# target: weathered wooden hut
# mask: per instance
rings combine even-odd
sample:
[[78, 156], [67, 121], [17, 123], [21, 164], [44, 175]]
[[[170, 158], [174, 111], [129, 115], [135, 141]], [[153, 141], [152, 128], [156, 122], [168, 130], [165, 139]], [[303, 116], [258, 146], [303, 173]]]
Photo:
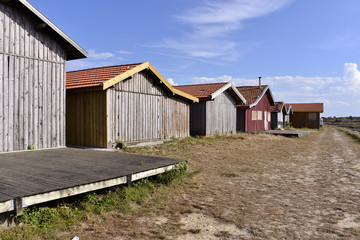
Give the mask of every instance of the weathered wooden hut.
[[275, 106], [271, 106], [271, 129], [281, 129], [286, 127], [286, 123], [289, 122], [290, 122], [290, 115], [293, 113], [291, 105], [285, 105], [285, 103], [283, 102], [275, 102]]
[[241, 94], [245, 97], [246, 101], [246, 105], [237, 105], [237, 131], [250, 132], [255, 132], [267, 130], [270, 130], [271, 124], [271, 106], [275, 105], [274, 99], [270, 90], [269, 86], [265, 85], [260, 85], [256, 86], [242, 86], [237, 88]]
[[190, 135], [206, 135], [221, 134], [236, 133], [236, 106], [241, 105], [247, 102], [232, 83], [214, 83], [212, 84], [204, 84], [188, 85], [176, 86], [177, 89], [199, 98], [200, 102], [195, 104], [191, 104], [190, 111]]
[[290, 117], [290, 121], [293, 127], [298, 128], [320, 128], [320, 124], [321, 120], [320, 117], [320, 113], [323, 113], [323, 109], [324, 109], [323, 103], [288, 103], [285, 105], [291, 105], [293, 110], [293, 114]]
[[198, 102], [197, 98], [176, 89], [172, 86], [166, 80], [149, 62], [97, 68], [68, 72], [66, 82], [66, 107], [67, 111], [66, 118], [66, 136], [67, 144], [83, 146], [110, 148], [121, 142], [132, 142], [163, 139], [174, 137], [180, 138], [189, 136], [189, 106], [191, 102]]
[[29, 3], [25, 0], [0, 1], [0, 152], [23, 150], [32, 146], [38, 149], [43, 148], [49, 148], [65, 146], [65, 68], [67, 60], [87, 57], [87, 52], [76, 43]]

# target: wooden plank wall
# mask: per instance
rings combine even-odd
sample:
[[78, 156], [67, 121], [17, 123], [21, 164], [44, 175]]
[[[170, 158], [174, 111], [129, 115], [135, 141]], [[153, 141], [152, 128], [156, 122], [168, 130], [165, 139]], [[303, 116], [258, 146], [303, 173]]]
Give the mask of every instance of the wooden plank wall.
[[236, 133], [236, 103], [232, 96], [226, 90], [212, 101], [206, 101], [206, 135], [221, 134]]
[[107, 143], [106, 100], [106, 91], [101, 90], [83, 91], [74, 91], [68, 90], [66, 96], [66, 107], [67, 111], [66, 116], [66, 144], [71, 145], [98, 147], [107, 147]]
[[29, 145], [33, 145], [38, 149], [65, 146], [65, 64], [66, 54], [63, 48], [47, 35], [34, 29], [35, 25], [26, 17], [11, 6], [0, 3], [0, 117], [0, 152], [20, 150], [27, 149]]
[[[290, 116], [290, 121], [293, 127], [298, 128], [320, 128], [320, 113], [299, 112], [298, 112], [296, 112], [291, 115]], [[309, 117], [309, 114], [313, 114], [316, 116], [315, 119], [311, 119], [311, 117]]]
[[143, 71], [134, 75], [130, 78], [119, 83], [113, 88], [109, 89], [108, 100], [108, 128], [109, 144], [113, 143], [117, 141], [137, 141], [157, 139], [166, 139], [172, 137], [185, 137], [189, 136], [189, 105], [188, 101], [182, 98], [175, 96], [160, 83], [158, 79], [145, 71]]
[[[252, 132], [263, 131], [265, 130], [264, 119], [265, 111], [270, 113], [271, 109], [271, 108], [269, 96], [268, 94], [265, 94], [258, 103], [257, 105], [252, 108], [248, 109], [246, 109], [245, 118], [246, 119], [245, 126], [245, 132]], [[261, 111], [262, 113], [262, 120], [252, 120], [252, 111]], [[266, 123], [268, 124], [268, 129], [271, 129], [271, 121]]]

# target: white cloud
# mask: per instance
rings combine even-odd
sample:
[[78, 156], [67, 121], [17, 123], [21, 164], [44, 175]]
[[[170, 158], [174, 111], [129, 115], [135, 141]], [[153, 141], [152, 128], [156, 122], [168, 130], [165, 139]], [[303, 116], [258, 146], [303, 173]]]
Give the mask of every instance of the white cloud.
[[207, 83], [226, 82], [233, 82], [234, 84], [239, 86], [244, 85], [256, 85], [258, 82], [258, 80], [256, 79], [235, 78], [231, 76], [227, 75], [223, 75], [223, 76], [213, 78], [209, 77], [194, 77], [193, 79], [194, 83]]
[[355, 63], [345, 63], [344, 66], [344, 80], [347, 85], [349, 90], [353, 92], [358, 93], [360, 89], [360, 73], [358, 69], [357, 68], [357, 64]]
[[267, 14], [274, 11], [278, 10], [291, 2], [292, 1], [286, 0], [231, 0], [229, 1], [207, 1], [201, 6], [189, 10], [182, 15], [175, 16], [181, 21], [186, 22], [192, 24], [196, 26], [201, 25], [205, 25], [209, 27], [217, 26], [221, 25], [226, 27], [225, 30], [234, 30], [234, 25], [236, 26], [240, 25], [244, 20], [259, 17]]
[[101, 59], [105, 59], [110, 58], [116, 56], [112, 53], [105, 52], [103, 53], [95, 53], [97, 52], [93, 49], [91, 49], [88, 51], [89, 55], [88, 58], [93, 59], [97, 59], [95, 60]]
[[93, 68], [107, 66], [115, 65], [115, 63], [113, 62], [107, 61], [109, 62], [102, 62], [83, 60], [73, 60], [68, 62], [67, 61], [66, 70], [67, 71], [73, 71], [83, 69]]
[[179, 84], [176, 84], [172, 78], [168, 78], [167, 80], [172, 86], [176, 86]]
[[338, 100], [340, 101], [335, 101], [334, 104], [336, 104], [346, 106], [351, 106], [351, 103], [344, 101], [342, 101]]
[[182, 14], [175, 16], [176, 19], [187, 27], [190, 27], [190, 30], [185, 32], [182, 36], [165, 38], [160, 44], [154, 45], [151, 47], [157, 47], [171, 49], [182, 53], [188, 56], [200, 58], [216, 58], [221, 60], [232, 61], [237, 59], [241, 54], [239, 50], [239, 46], [233, 41], [228, 39], [230, 33], [241, 28], [246, 20], [263, 16], [283, 8], [294, 0], [230, 0], [226, 1], [216, 0], [207, 0], [200, 3], [198, 7], [193, 8], [186, 11]]
[[132, 52], [128, 51], [120, 50], [115, 51], [120, 54], [127, 54], [129, 55], [134, 54]]
[[[285, 76], [263, 77], [262, 82], [263, 85], [269, 85], [276, 101], [295, 102], [323, 102], [326, 107], [324, 114], [327, 116], [332, 115], [340, 116], [355, 115], [360, 115], [358, 104], [360, 103], [359, 95], [360, 87], [360, 72], [357, 67], [357, 63], [345, 63], [343, 75], [342, 77], [323, 77], [317, 76], [313, 77], [295, 76]], [[192, 82], [197, 83], [230, 82], [232, 82], [237, 86], [243, 86], [250, 85], [254, 86], [258, 84], [258, 79], [256, 78], [251, 79], [243, 78], [239, 78], [227, 75], [216, 77], [194, 77]]]
[[116, 54], [132, 54], [131, 52], [127, 51], [120, 51], [120, 50], [113, 52], [115, 53], [109, 52], [95, 52], [97, 51], [93, 49], [89, 49], [88, 52], [89, 56], [85, 59], [75, 60], [69, 61], [67, 64], [67, 71], [71, 71], [83, 69], [93, 68], [98, 67], [109, 66], [118, 64], [122, 64], [125, 59], [125, 58], [119, 56]]

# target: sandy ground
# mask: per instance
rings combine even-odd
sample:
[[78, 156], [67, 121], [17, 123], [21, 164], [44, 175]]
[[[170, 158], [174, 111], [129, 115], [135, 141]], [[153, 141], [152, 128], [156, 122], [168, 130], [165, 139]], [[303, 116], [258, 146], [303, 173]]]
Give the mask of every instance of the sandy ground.
[[322, 131], [315, 131], [301, 139], [261, 134], [240, 134], [198, 143], [177, 144], [134, 150], [139, 153], [188, 159], [192, 176], [187, 179], [183, 185], [175, 188], [165, 196], [156, 196], [147, 203], [140, 206], [130, 214], [110, 213], [90, 219], [74, 232], [81, 239], [243, 239], [360, 239], [360, 143], [330, 127]]

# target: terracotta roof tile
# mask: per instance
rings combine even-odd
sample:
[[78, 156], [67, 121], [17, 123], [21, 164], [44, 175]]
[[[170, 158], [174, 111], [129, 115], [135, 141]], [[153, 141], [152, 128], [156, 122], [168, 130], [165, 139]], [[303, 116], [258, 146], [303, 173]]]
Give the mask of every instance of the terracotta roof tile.
[[222, 82], [224, 83], [220, 83], [200, 84], [188, 85], [174, 86], [174, 87], [179, 90], [196, 97], [200, 99], [205, 99], [210, 97], [210, 95], [225, 85], [229, 83], [226, 82]]
[[275, 106], [271, 106], [271, 112], [280, 112], [284, 105], [284, 102], [275, 102]]
[[258, 86], [245, 86], [237, 87], [238, 90], [243, 96], [246, 100], [246, 106], [248, 106], [255, 102], [261, 94], [262, 92], [266, 86], [267, 85], [262, 85], [261, 88]]
[[291, 105], [293, 110], [293, 112], [323, 112], [323, 103], [288, 103], [286, 104], [287, 106]]
[[66, 75], [66, 89], [82, 88], [87, 87], [93, 87], [100, 86], [106, 81], [127, 71], [141, 64], [142, 63], [136, 63], [134, 64], [118, 65], [114, 66], [104, 67], [95, 68], [82, 70], [67, 72]]

